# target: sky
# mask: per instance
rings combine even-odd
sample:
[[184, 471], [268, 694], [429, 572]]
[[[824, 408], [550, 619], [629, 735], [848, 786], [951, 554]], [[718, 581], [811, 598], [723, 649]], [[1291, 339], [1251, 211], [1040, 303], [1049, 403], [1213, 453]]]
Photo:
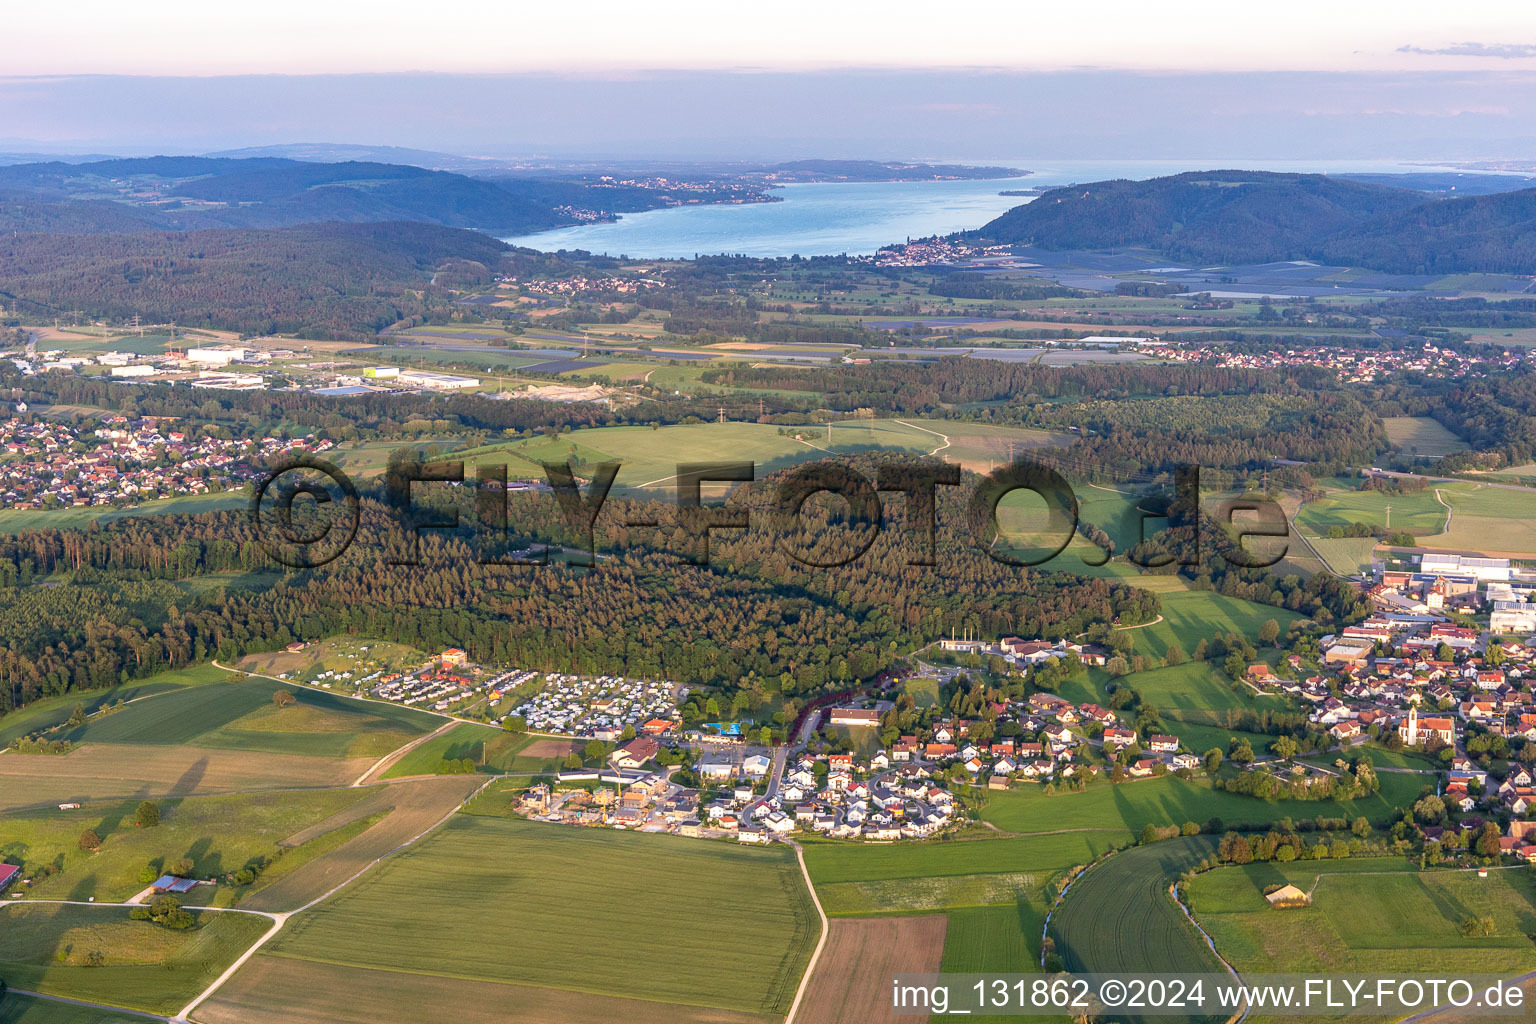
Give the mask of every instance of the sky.
[[767, 5], [677, 0], [655, 5], [623, 0], [553, 3], [522, 0], [462, 0], [435, 16], [417, 0], [264, 0], [260, 3], [210, 3], [205, 0], [163, 0], [147, 5], [110, 0], [77, 0], [68, 4], [22, 4], [6, 14], [5, 70], [14, 75], [95, 74], [164, 75], [291, 74], [429, 71], [458, 73], [581, 72], [664, 69], [993, 68], [1034, 71], [1086, 68], [1199, 71], [1314, 70], [1473, 70], [1492, 61], [1536, 71], [1536, 12], [1523, 0], [1435, 0], [1288, 0], [1284, 5], [1245, 5], [1223, 0], [1186, 0], [1174, 6], [1135, 0], [1100, 0], [1090, 5], [990, 0], [938, 5], [907, 0], [783, 0]]
[[661, 5], [464, 0], [439, 17], [399, 0], [275, 0], [243, 5], [164, 0], [149, 6], [79, 0], [70, 4], [22, 5], [7, 14], [0, 74], [0, 151], [83, 153], [196, 152], [307, 141], [389, 145], [500, 157], [730, 159], [841, 157], [1015, 161], [1035, 157], [1134, 158], [1536, 159], [1536, 3], [1475, 0], [1459, 3], [1293, 0], [1269, 7], [1191, 0], [1174, 6], [1115, 0], [1079, 5], [970, 0], [957, 4], [785, 0], [768, 6], [675, 0]]

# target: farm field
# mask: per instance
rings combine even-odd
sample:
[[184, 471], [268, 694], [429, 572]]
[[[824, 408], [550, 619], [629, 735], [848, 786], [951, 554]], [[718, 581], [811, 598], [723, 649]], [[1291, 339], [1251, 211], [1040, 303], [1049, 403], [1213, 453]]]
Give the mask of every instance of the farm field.
[[273, 695], [284, 686], [261, 678], [211, 684], [165, 693], [59, 733], [56, 737], [83, 744], [193, 745], [210, 748], [343, 758], [378, 758], [420, 734], [435, 729], [441, 720], [426, 713], [383, 703], [365, 703], [310, 689], [290, 688], [296, 703], [279, 709], [273, 702]]
[[779, 1024], [781, 1016], [698, 1007], [492, 981], [477, 981], [438, 975], [370, 969], [260, 954], [243, 966], [195, 1015], [203, 1024], [399, 1024], [401, 1006], [452, 1006], [454, 1020], [463, 1024], [611, 1024], [618, 1020], [647, 1024]]
[[1384, 417], [1383, 422], [1390, 441], [1398, 450], [1407, 454], [1428, 457], [1438, 457], [1468, 449], [1469, 444], [1431, 417]]
[[1331, 492], [1321, 500], [1305, 504], [1295, 517], [1298, 523], [1325, 539], [1331, 526], [1347, 527], [1354, 522], [1383, 527], [1387, 526], [1386, 506], [1391, 505], [1391, 529], [1395, 531], [1409, 531], [1422, 536], [1438, 533], [1444, 525], [1447, 509], [1436, 500], [1433, 487], [1413, 493], [1393, 495], [1371, 490], [1355, 490]]
[[[27, 895], [42, 899], [124, 901], [144, 888], [139, 876], [148, 864], [158, 870], [183, 857], [193, 861], [193, 876], [207, 878], [235, 872], [255, 861], [293, 856], [283, 850], [284, 839], [360, 804], [369, 794], [368, 790], [338, 789], [283, 793], [255, 793], [191, 798], [161, 803], [161, 824], [149, 830], [135, 826], [133, 816], [138, 800], [88, 804], [77, 810], [63, 811], [53, 808], [7, 816], [0, 838], [0, 861], [22, 865], [24, 874], [35, 880]], [[86, 828], [94, 830], [103, 842], [96, 852], [81, 851], [77, 842]], [[197, 903], [212, 904], [215, 896], [234, 898], [236, 890], [199, 890]], [[45, 878], [42, 868], [53, 864], [57, 873]]]
[[1375, 537], [1367, 538], [1311, 538], [1311, 544], [1333, 572], [1342, 575], [1354, 575], [1369, 569], [1373, 553], [1378, 542]]
[[487, 766], [499, 771], [513, 774], [532, 773], [550, 773], [560, 769], [568, 755], [573, 752], [580, 754], [585, 744], [579, 740], [510, 734], [493, 735], [484, 743], [482, 755]]
[[1168, 892], [1169, 883], [1215, 849], [1215, 837], [1203, 836], [1168, 840], [1118, 853], [1079, 878], [1053, 913], [1049, 932], [1068, 971], [1076, 972], [1131, 973], [1220, 972], [1224, 969]]
[[[1486, 879], [1466, 870], [1418, 871], [1397, 858], [1361, 861], [1258, 864], [1222, 868], [1199, 876], [1190, 888], [1191, 907], [1220, 950], [1239, 970], [1409, 973], [1434, 963], [1436, 970], [1512, 974], [1536, 969], [1536, 952], [1527, 936], [1536, 929], [1536, 882], [1525, 868], [1493, 870]], [[1263, 898], [1265, 886], [1291, 882], [1312, 893], [1312, 906], [1279, 910], [1269, 907]], [[1490, 936], [1470, 936], [1462, 925], [1467, 919], [1487, 917], [1494, 923]]]
[[181, 745], [87, 744], [66, 755], [0, 755], [0, 813], [70, 802], [86, 802], [113, 799], [163, 799], [232, 792], [294, 788], [317, 788], [347, 785], [370, 767], [374, 758], [340, 759], [245, 750], [213, 749]]
[[796, 1020], [805, 1024], [862, 1024], [885, 1021], [898, 1022], [929, 1018], [895, 1014], [888, 1009], [891, 1001], [889, 978], [896, 973], [929, 973], [938, 971], [945, 948], [946, 919], [942, 914], [929, 916], [830, 921], [827, 941], [807, 989]]
[[330, 847], [329, 839], [346, 835], [347, 841], [303, 861], [302, 865], [261, 886], [240, 904], [245, 908], [270, 912], [294, 910], [320, 897], [373, 862], [414, 839], [452, 813], [483, 781], [473, 777], [447, 777], [391, 784], [377, 784], [350, 791], [367, 795], [363, 800], [283, 840], [282, 845], [301, 852], [316, 844]]
[[[21, 903], [0, 907], [0, 975], [16, 988], [164, 1014], [174, 1013], [186, 1004], [266, 931], [271, 922], [259, 916], [228, 912], [197, 912], [197, 924], [187, 931], [174, 931], [149, 922], [130, 921], [126, 908], [65, 906]], [[99, 966], [91, 966], [94, 954], [99, 955]]]
[[[817, 922], [791, 850], [752, 850], [634, 833], [560, 828], [517, 820], [462, 815], [386, 862], [312, 912], [295, 919], [270, 947], [275, 954], [333, 964], [439, 975], [762, 1013], [785, 1013], [815, 941]], [[620, 921], [645, 921], [647, 935], [665, 940], [646, 951], [646, 971], [634, 970], [635, 934]], [[418, 940], [438, 933], [444, 921], [476, 941], [456, 944], [449, 959], [439, 945]], [[714, 969], [718, 963], [731, 963], [729, 973]]]
[[[949, 911], [940, 971], [960, 973], [1030, 974], [1040, 970], [1040, 941], [1048, 899], [1043, 897], [1039, 900], [1008, 905], [968, 908]], [[1019, 1020], [1017, 1016], [971, 1015], [966, 1020], [1002, 1024]], [[1030, 1015], [1032, 1020], [1063, 1022], [1068, 1018]]]
[[930, 912], [952, 908], [1018, 904], [1027, 901], [1040, 902], [1053, 881], [1069, 869], [1089, 862], [1113, 845], [1111, 835], [1105, 832], [1073, 832], [1026, 837], [994, 838], [941, 843], [917, 843], [880, 846], [833, 843], [805, 843], [806, 862], [825, 912], [830, 916]]
[[1111, 838], [1098, 833], [1074, 831], [1017, 838], [1005, 837], [948, 841], [871, 844], [827, 840], [803, 842], [806, 863], [819, 894], [826, 885], [889, 879], [919, 878], [1061, 868], [1087, 863], [1112, 845]]
[[42, 698], [0, 718], [0, 745], [7, 745], [15, 738], [65, 723], [70, 717], [76, 704], [82, 704], [87, 714], [91, 714], [111, 704], [129, 701], [178, 688], [226, 680], [227, 674], [210, 665], [199, 665], [187, 669], [167, 671], [138, 681], [106, 689], [75, 692], [56, 697]]
[[1266, 823], [1283, 817], [1364, 816], [1374, 821], [1385, 819], [1393, 809], [1416, 801], [1423, 781], [1419, 776], [1382, 772], [1380, 792], [1368, 798], [1348, 802], [1279, 800], [1273, 802], [1213, 789], [1207, 779], [1182, 780], [1172, 776], [1090, 786], [1086, 792], [1045, 796], [1042, 787], [1030, 785], [1007, 791], [986, 792], [987, 803], [982, 812], [982, 818], [1009, 832], [1028, 833], [1063, 828], [1098, 828], [1133, 833], [1150, 823], [1161, 825], [1205, 822], [1212, 817], [1219, 817], [1228, 825], [1239, 823]]
[[382, 476], [392, 453], [399, 449], [422, 451], [435, 447], [449, 453], [463, 442], [461, 438], [445, 436], [438, 438], [418, 439], [413, 441], [397, 440], [362, 441], [345, 444], [328, 453], [328, 458], [355, 480], [366, 480]]
[[1429, 546], [1465, 550], [1504, 553], [1516, 556], [1536, 554], [1536, 521], [1530, 514], [1532, 503], [1536, 498], [1536, 490], [1514, 490], [1462, 483], [1433, 485], [1453, 511], [1448, 529], [1421, 539], [1420, 543]]
[[136, 1024], [143, 1021], [144, 1017], [106, 1010], [60, 1003], [48, 1000], [28, 997], [12, 992], [0, 1001], [0, 1024]]

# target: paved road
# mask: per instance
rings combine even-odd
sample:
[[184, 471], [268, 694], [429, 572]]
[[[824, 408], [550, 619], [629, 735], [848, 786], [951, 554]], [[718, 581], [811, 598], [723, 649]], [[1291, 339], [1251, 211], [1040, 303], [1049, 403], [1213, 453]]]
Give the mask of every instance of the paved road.
[[785, 745], [774, 749], [772, 756], [772, 765], [769, 775], [769, 780], [765, 798], [771, 800], [776, 797], [781, 783], [789, 752], [789, 746]]

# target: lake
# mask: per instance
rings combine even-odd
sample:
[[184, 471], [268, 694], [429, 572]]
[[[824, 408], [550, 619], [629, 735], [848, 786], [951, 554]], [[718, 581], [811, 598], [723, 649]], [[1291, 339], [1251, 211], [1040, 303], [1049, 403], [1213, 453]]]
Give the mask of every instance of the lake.
[[871, 254], [883, 246], [927, 236], [977, 228], [1028, 198], [1000, 196], [1000, 191], [1118, 178], [1140, 179], [1191, 170], [1232, 167], [1279, 171], [1388, 173], [1442, 169], [1387, 161], [1246, 161], [1213, 159], [1186, 161], [1088, 161], [1044, 163], [1023, 159], [959, 161], [1032, 169], [1029, 177], [972, 181], [794, 184], [772, 190], [782, 202], [674, 207], [624, 215], [616, 222], [575, 226], [505, 239], [510, 243], [546, 251], [569, 248], [640, 258], [692, 258], [697, 255], [727, 253], [762, 257]]

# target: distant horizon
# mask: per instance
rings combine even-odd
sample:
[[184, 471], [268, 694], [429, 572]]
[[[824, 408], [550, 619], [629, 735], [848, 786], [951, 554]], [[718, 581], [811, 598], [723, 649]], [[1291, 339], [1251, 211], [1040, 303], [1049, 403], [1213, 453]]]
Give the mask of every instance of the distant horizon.
[[[941, 162], [1072, 160], [1187, 160], [1204, 153], [1221, 160], [1354, 160], [1447, 161], [1536, 160], [1536, 74], [1511, 70], [1452, 72], [1150, 72], [1083, 70], [1050, 73], [849, 69], [798, 73], [656, 72], [616, 81], [598, 76], [409, 74], [174, 77], [92, 75], [0, 78], [0, 150], [43, 154], [184, 155], [317, 141], [335, 145], [389, 146], [500, 159], [708, 161], [827, 159], [896, 159]], [[1008, 152], [1032, 155], [980, 158], [972, 154]]]

